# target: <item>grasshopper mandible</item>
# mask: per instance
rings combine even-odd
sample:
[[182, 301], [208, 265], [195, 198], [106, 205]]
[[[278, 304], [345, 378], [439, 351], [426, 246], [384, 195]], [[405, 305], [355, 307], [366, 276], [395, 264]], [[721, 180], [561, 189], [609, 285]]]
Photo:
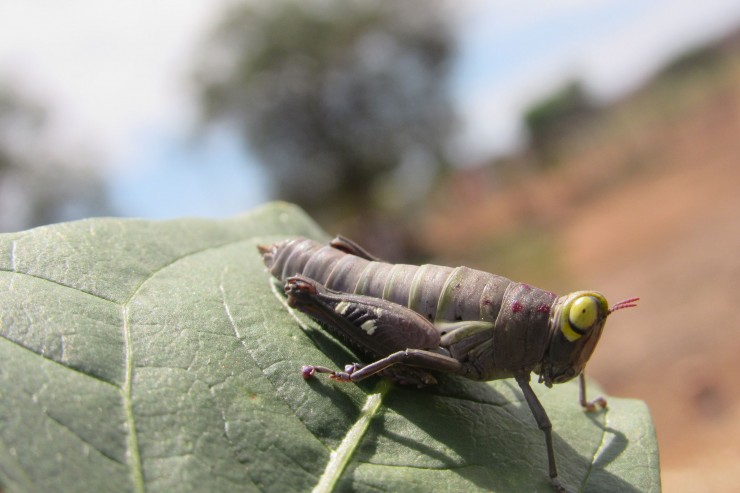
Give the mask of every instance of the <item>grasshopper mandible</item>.
[[316, 319], [342, 339], [376, 360], [366, 365], [355, 363], [340, 371], [320, 366], [307, 365], [302, 368], [304, 379], [323, 372], [339, 382], [356, 382], [378, 373], [403, 384], [427, 385], [437, 383], [431, 371], [455, 374], [478, 381], [514, 378], [521, 389], [535, 420], [545, 436], [550, 479], [555, 491], [566, 491], [558, 477], [552, 438], [552, 425], [544, 408], [530, 386], [530, 373], [538, 374], [540, 382], [548, 386], [580, 377], [580, 404], [588, 411], [607, 406], [603, 397], [590, 402], [586, 398], [584, 369], [600, 337], [607, 317], [616, 310], [636, 306], [637, 297], [622, 301], [610, 307], [602, 294], [594, 291], [579, 291], [562, 296], [496, 275], [465, 267], [417, 266], [382, 262], [348, 239], [338, 236], [328, 246], [301, 237], [258, 248], [272, 276], [284, 282], [289, 305]]

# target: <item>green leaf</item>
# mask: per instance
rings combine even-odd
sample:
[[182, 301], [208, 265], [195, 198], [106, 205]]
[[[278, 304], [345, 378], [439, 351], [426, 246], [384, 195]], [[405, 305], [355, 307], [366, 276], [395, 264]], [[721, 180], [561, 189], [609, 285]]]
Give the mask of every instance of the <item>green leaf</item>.
[[[265, 491], [270, 492], [323, 491], [550, 491], [543, 438], [516, 386], [507, 380], [484, 384], [443, 376], [439, 386], [419, 390], [398, 387], [377, 378], [360, 385], [339, 384], [320, 377], [304, 382], [299, 369], [307, 363], [338, 367], [357, 358], [307, 317], [290, 310], [263, 266], [255, 246], [296, 234], [326, 240], [326, 235], [298, 209], [285, 204], [273, 204], [229, 220], [184, 219], [164, 222], [97, 218], [0, 236], [0, 481], [5, 492], [88, 491]], [[557, 458], [563, 482], [578, 491], [660, 491], [656, 437], [644, 403], [612, 398], [608, 410], [585, 415], [577, 404], [577, 386], [566, 383], [552, 390], [535, 386], [553, 422]]]

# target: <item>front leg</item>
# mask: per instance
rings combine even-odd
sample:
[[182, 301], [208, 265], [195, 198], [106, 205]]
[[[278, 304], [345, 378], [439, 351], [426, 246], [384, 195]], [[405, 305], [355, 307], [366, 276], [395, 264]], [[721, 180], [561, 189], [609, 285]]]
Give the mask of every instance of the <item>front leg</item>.
[[526, 401], [538, 426], [544, 432], [546, 445], [548, 461], [549, 474], [552, 486], [557, 493], [568, 493], [566, 489], [560, 482], [558, 475], [555, 458], [552, 434], [552, 425], [546, 412], [530, 385], [530, 376], [529, 372], [519, 372], [514, 376], [523, 393]]

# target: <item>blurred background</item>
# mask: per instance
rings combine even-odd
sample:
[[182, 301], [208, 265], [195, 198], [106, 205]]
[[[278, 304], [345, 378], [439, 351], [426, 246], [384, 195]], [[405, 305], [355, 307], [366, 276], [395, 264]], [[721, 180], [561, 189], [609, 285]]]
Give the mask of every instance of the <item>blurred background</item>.
[[299, 203], [331, 233], [343, 232], [390, 261], [466, 264], [560, 292], [589, 288], [601, 290], [613, 301], [640, 295], [641, 306], [613, 317], [588, 370], [609, 394], [647, 400], [657, 426], [665, 491], [735, 491], [740, 457], [740, 254], [740, 4], [737, 0], [498, 1], [226, 1], [160, 2], [89, 0], [15, 2], [0, 0], [0, 233], [101, 214], [167, 219], [182, 216], [228, 217], [275, 198]]

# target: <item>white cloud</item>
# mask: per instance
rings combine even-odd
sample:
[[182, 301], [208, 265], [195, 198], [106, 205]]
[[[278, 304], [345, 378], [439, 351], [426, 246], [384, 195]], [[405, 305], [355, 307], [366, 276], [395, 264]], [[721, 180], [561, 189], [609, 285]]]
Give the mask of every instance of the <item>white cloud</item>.
[[22, 85], [51, 108], [59, 123], [56, 127], [60, 142], [72, 141], [85, 143], [87, 147], [102, 149], [109, 155], [119, 154], [129, 147], [138, 134], [150, 127], [170, 125], [187, 116], [190, 108], [182, 88], [191, 52], [221, 2], [204, 1], [184, 3], [174, 0], [156, 2], [96, 0], [18, 2], [7, 0], [0, 2], [0, 75]]
[[644, 12], [632, 22], [590, 45], [584, 55], [583, 76], [596, 96], [606, 99], [616, 97], [638, 86], [663, 66], [666, 62], [690, 48], [712, 40], [736, 27], [740, 21], [740, 3], [735, 0], [705, 0], [701, 2], [683, 1], [664, 1], [647, 4]]

